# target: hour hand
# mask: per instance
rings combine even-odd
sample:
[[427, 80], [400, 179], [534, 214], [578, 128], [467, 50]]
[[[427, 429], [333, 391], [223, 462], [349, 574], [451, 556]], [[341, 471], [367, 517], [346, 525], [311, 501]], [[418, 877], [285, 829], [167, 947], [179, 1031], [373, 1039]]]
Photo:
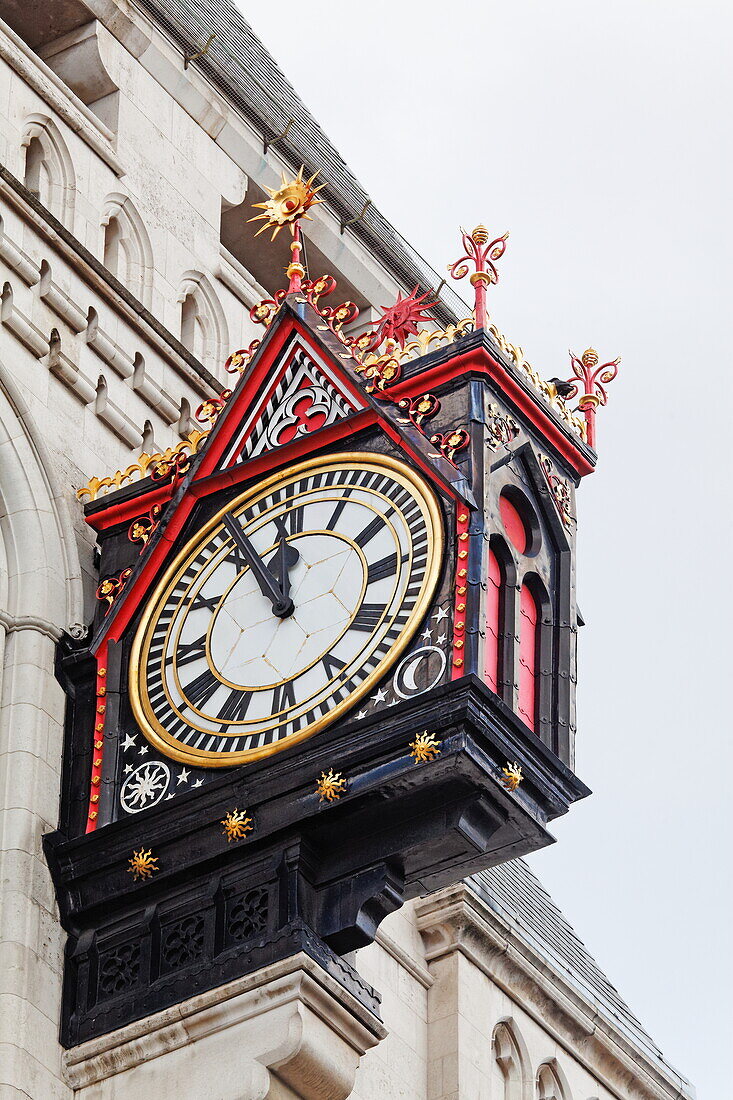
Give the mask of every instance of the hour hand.
[[300, 555], [296, 548], [287, 541], [287, 532], [282, 524], [279, 524], [280, 538], [276, 554], [278, 577], [283, 597], [288, 598], [290, 590], [290, 583], [289, 572], [300, 559]]
[[294, 607], [293, 601], [283, 590], [281, 585], [262, 560], [251, 542], [238, 522], [231, 515], [225, 515], [223, 522], [229, 533], [243, 555], [253, 574], [263, 595], [271, 601], [273, 614], [281, 618], [285, 618], [292, 614]]

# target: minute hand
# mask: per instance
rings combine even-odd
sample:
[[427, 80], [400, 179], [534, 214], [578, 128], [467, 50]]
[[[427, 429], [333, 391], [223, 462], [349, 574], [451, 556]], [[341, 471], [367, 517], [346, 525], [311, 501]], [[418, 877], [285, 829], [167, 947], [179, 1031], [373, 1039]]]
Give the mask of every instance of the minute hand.
[[271, 573], [261, 558], [238, 522], [231, 515], [225, 515], [223, 523], [241, 551], [251, 570], [263, 595], [269, 599], [272, 605], [273, 614], [284, 619], [293, 613], [294, 607], [292, 599], [284, 595], [282, 588], [275, 576]]

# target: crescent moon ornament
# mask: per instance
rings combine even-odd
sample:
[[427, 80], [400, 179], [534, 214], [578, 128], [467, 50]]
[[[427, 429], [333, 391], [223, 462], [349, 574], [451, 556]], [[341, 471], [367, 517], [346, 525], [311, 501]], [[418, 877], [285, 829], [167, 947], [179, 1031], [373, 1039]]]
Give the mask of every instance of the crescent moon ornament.
[[[408, 655], [398, 666], [393, 681], [393, 689], [400, 698], [406, 699], [429, 690], [436, 686], [442, 677], [446, 666], [446, 656], [442, 650], [434, 646], [426, 646], [418, 648]], [[416, 682], [415, 675], [420, 665], [425, 661], [430, 661], [433, 654], [437, 655], [439, 667], [437, 671], [430, 680], [420, 687]]]

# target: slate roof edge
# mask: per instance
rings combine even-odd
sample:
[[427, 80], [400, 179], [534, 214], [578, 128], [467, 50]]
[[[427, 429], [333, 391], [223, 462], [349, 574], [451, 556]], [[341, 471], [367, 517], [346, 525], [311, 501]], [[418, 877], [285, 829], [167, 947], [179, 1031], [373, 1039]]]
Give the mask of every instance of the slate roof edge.
[[[463, 883], [507, 930], [508, 938], [523, 945], [529, 955], [537, 958], [556, 981], [569, 987], [576, 997], [588, 1007], [590, 1018], [605, 1022], [605, 1033], [616, 1032], [634, 1050], [640, 1053], [676, 1091], [667, 1095], [677, 1100], [695, 1100], [696, 1092], [692, 1083], [670, 1064], [595, 961], [562, 913], [523, 859], [515, 859], [506, 864], [467, 878]], [[508, 872], [519, 866], [535, 887], [538, 907], [553, 908], [570, 931], [586, 959], [616, 995], [620, 1008], [628, 1014], [626, 1021], [620, 1015], [610, 1011], [601, 998], [596, 997], [571, 967], [560, 964], [558, 956], [543, 937], [539, 923], [521, 919], [517, 911], [512, 918], [505, 906], [493, 896], [489, 885], [483, 879], [493, 874]]]
[[[328, 184], [320, 194], [339, 219], [405, 289], [411, 290], [416, 285], [434, 291], [445, 279], [429, 265], [378, 209], [339, 154], [238, 9], [228, 0], [134, 0], [135, 6], [151, 19], [182, 47], [193, 53], [213, 30], [217, 36], [206, 53], [191, 62], [270, 144], [277, 138], [277, 155], [296, 171], [303, 164], [312, 171], [319, 169], [320, 180]], [[469, 314], [470, 308], [449, 284], [439, 291], [440, 306], [433, 310], [437, 320], [446, 326]], [[247, 73], [236, 56], [236, 50], [225, 45], [226, 39], [250, 50]], [[297, 125], [287, 125], [297, 115]], [[259, 92], [257, 103], [252, 91]]]

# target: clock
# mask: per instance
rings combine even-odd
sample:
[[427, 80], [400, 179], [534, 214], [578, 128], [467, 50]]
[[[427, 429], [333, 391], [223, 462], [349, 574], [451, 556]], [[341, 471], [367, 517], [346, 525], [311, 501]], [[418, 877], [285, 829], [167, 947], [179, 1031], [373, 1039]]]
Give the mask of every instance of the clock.
[[145, 737], [165, 756], [201, 767], [224, 767], [262, 758], [300, 742], [337, 719], [364, 697], [404, 651], [426, 612], [438, 582], [443, 546], [440, 512], [432, 491], [409, 466], [385, 456], [353, 452], [307, 461], [280, 472], [232, 500], [213, 517], [178, 554], [158, 584], [142, 615], [131, 650], [129, 684], [133, 713]]

